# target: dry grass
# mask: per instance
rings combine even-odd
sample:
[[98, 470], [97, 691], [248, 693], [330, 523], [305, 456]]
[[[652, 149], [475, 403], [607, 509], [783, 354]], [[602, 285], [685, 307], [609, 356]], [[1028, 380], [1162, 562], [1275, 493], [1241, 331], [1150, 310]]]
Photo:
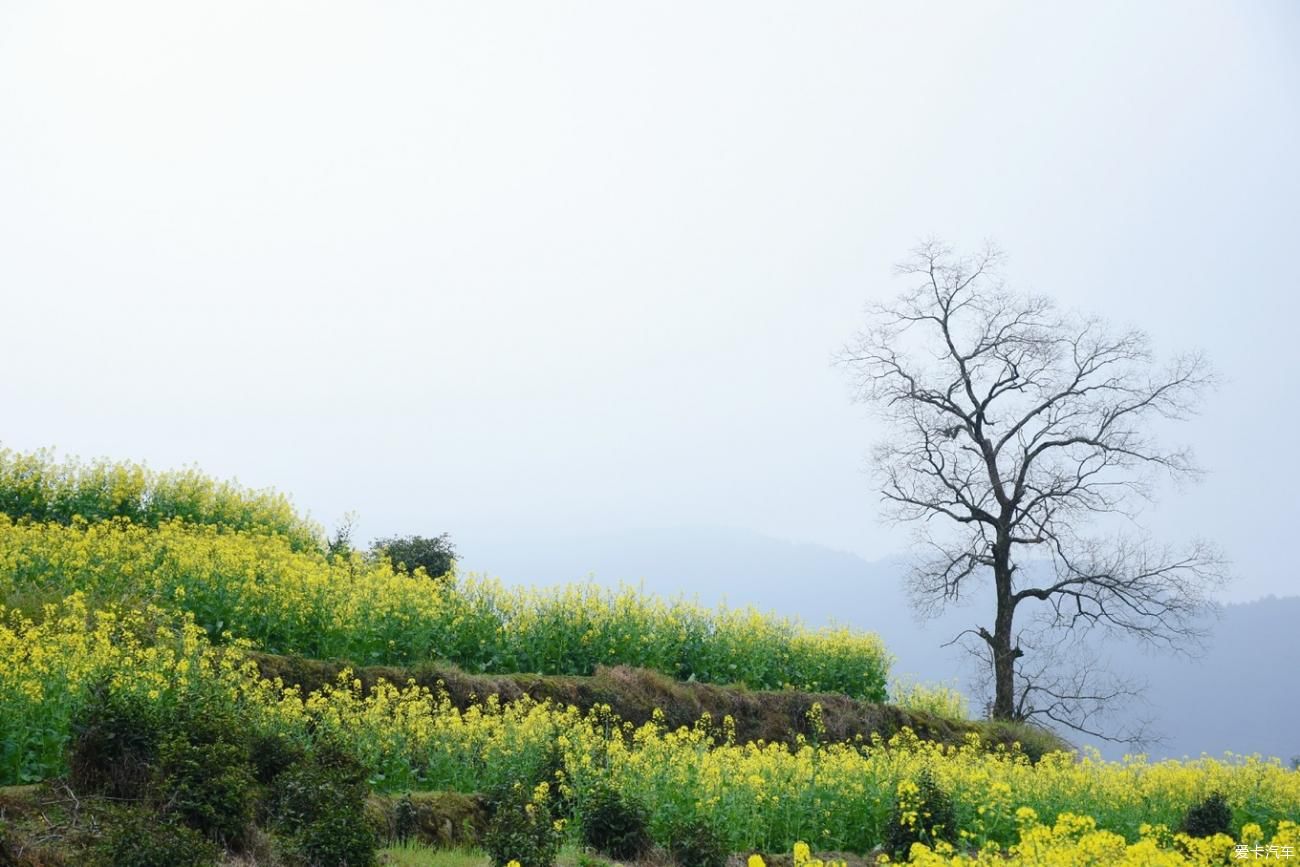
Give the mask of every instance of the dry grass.
[[472, 675], [448, 664], [429, 664], [408, 668], [385, 666], [356, 667], [348, 664], [258, 653], [252, 655], [265, 677], [279, 677], [288, 685], [298, 684], [306, 692], [336, 681], [343, 668], [351, 668], [367, 689], [381, 678], [402, 685], [409, 679], [432, 689], [443, 686], [456, 706], [463, 709], [495, 694], [505, 703], [525, 696], [588, 709], [597, 704], [608, 704], [620, 718], [639, 725], [649, 721], [656, 709], [662, 710], [670, 728], [693, 725], [706, 711], [715, 720], [732, 717], [738, 742], [792, 742], [798, 735], [811, 736], [807, 713], [814, 703], [821, 704], [826, 741], [844, 741], [877, 734], [886, 739], [907, 726], [923, 739], [959, 745], [969, 732], [978, 732], [990, 746], [1020, 741], [1032, 759], [1054, 749], [1068, 749], [1068, 745], [1050, 733], [1026, 726], [950, 720], [919, 711], [910, 711], [892, 705], [858, 701], [838, 693], [813, 693], [796, 690], [760, 691], [711, 684], [679, 682], [656, 672], [626, 667], [599, 668], [592, 677], [519, 674]]

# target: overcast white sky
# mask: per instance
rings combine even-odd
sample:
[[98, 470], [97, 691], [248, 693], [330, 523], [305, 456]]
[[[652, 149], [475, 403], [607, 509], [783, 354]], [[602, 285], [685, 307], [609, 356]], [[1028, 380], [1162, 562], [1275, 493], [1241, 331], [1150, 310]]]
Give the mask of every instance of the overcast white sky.
[[[1300, 5], [1289, 3], [587, 3], [65, 2], [2, 0], [0, 21], [0, 443], [203, 468], [287, 491], [324, 524], [355, 508], [362, 535], [449, 530], [461, 540], [507, 540], [669, 525], [721, 525], [883, 557], [903, 550], [906, 534], [881, 525], [863, 459], [873, 427], [828, 359], [859, 324], [864, 303], [899, 291], [890, 269], [921, 236], [937, 234], [965, 246], [993, 237], [1008, 251], [1010, 283], [1151, 331], [1161, 350], [1205, 349], [1228, 382], [1184, 435], [1212, 473], [1204, 485], [1166, 501], [1149, 522], [1171, 539], [1199, 533], [1221, 541], [1242, 576], [1233, 597], [1296, 592], [1295, 542], [1300, 220]], [[491, 550], [471, 552], [491, 569]]]

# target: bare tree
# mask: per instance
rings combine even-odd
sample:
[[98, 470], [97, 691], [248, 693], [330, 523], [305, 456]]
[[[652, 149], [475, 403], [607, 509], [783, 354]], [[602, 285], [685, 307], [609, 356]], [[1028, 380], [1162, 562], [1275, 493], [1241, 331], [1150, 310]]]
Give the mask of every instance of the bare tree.
[[963, 632], [991, 668], [992, 718], [1050, 721], [1098, 736], [1139, 741], [1142, 732], [1107, 733], [1098, 721], [1115, 699], [1136, 692], [1134, 686], [1108, 677], [1088, 659], [1069, 671], [1060, 664], [1097, 645], [1086, 640], [1120, 633], [1164, 649], [1193, 650], [1204, 636], [1201, 614], [1214, 606], [1208, 592], [1226, 580], [1224, 564], [1212, 546], [1198, 541], [1180, 549], [1151, 542], [1137, 524], [1141, 506], [1151, 501], [1161, 477], [1186, 481], [1200, 473], [1189, 451], [1162, 446], [1154, 429], [1190, 415], [1213, 376], [1202, 356], [1190, 353], [1159, 367], [1145, 332], [1112, 329], [1099, 319], [1059, 312], [1047, 298], [1008, 293], [998, 275], [999, 253], [994, 247], [964, 258], [938, 242], [928, 242], [897, 270], [915, 285], [890, 304], [869, 307], [869, 324], [844, 348], [839, 361], [851, 372], [857, 397], [880, 411], [892, 434], [872, 452], [890, 516], [916, 524], [924, 552], [909, 578], [912, 600], [921, 613], [935, 613], [992, 581], [991, 621]]

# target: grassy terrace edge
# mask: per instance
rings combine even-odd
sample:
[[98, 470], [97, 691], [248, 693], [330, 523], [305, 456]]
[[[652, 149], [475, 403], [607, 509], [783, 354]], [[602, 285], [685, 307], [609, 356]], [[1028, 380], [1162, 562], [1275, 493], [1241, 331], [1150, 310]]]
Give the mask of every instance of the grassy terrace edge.
[[973, 732], [990, 748], [1017, 744], [1033, 761], [1052, 751], [1073, 751], [1074, 747], [1054, 733], [1033, 725], [987, 720], [955, 720], [893, 705], [854, 699], [839, 693], [796, 690], [752, 690], [741, 686], [682, 682], [651, 670], [622, 666], [599, 666], [593, 675], [473, 674], [447, 662], [430, 662], [408, 667], [356, 665], [345, 660], [320, 660], [252, 651], [248, 655], [263, 677], [301, 688], [305, 694], [337, 682], [346, 670], [360, 682], [365, 693], [382, 680], [400, 686], [411, 682], [436, 692], [445, 691], [454, 706], [463, 710], [494, 695], [504, 704], [525, 698], [578, 708], [585, 712], [599, 705], [607, 705], [616, 717], [639, 726], [651, 720], [658, 710], [668, 728], [690, 727], [706, 716], [718, 723], [730, 716], [736, 742], [792, 743], [797, 737], [815, 737], [809, 714], [815, 704], [820, 707], [821, 737], [828, 742], [845, 742], [878, 735], [886, 740], [907, 727], [923, 740], [958, 746]]

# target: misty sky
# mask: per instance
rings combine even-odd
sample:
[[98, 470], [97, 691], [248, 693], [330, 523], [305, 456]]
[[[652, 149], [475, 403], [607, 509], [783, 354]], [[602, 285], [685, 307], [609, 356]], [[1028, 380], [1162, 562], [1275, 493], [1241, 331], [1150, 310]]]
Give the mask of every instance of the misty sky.
[[927, 234], [969, 247], [992, 237], [1007, 251], [1009, 283], [1150, 331], [1159, 351], [1205, 350], [1226, 381], [1199, 419], [1179, 430], [1211, 472], [1204, 484], [1166, 499], [1147, 523], [1171, 541], [1202, 534], [1222, 543], [1241, 577], [1231, 598], [1300, 592], [1295, 576], [1300, 273], [1300, 7], [1291, 2], [1007, 4], [308, 2], [115, 3], [2, 0], [0, 17], [0, 443], [181, 465], [285, 490], [327, 526], [356, 509], [360, 536], [450, 530], [474, 565], [493, 569], [493, 547], [644, 527], [719, 525], [881, 557], [905, 550], [907, 532], [882, 525], [864, 461], [873, 426], [829, 358], [861, 323], [864, 303], [902, 290], [890, 268]]

